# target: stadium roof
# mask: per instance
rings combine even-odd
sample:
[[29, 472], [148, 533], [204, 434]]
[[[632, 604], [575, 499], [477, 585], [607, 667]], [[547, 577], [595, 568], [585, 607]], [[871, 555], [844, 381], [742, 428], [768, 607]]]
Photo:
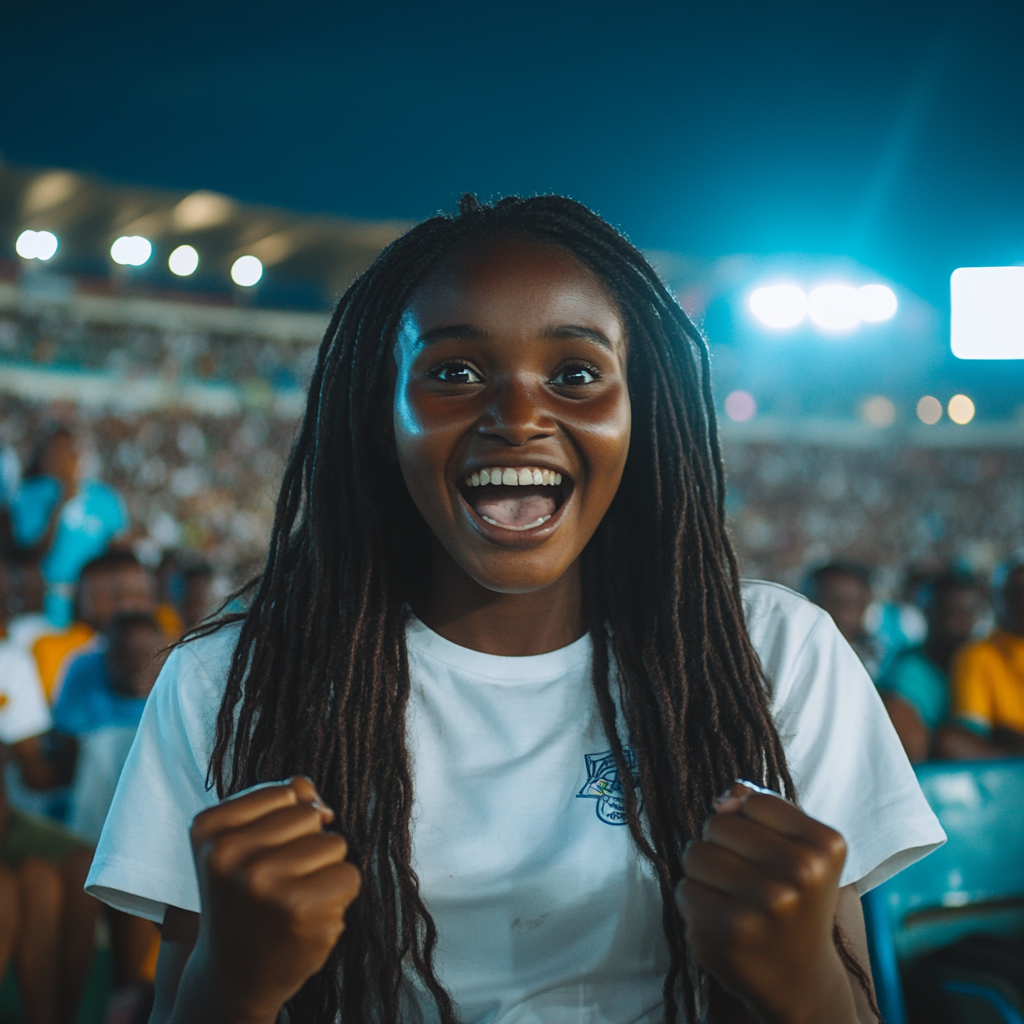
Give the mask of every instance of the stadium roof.
[[[123, 185], [71, 171], [0, 165], [0, 262], [0, 276], [11, 277], [16, 271], [15, 241], [23, 230], [50, 231], [60, 240], [57, 253], [44, 267], [32, 267], [52, 278], [66, 276], [89, 280], [86, 290], [171, 296], [183, 290], [194, 300], [198, 292], [227, 301], [243, 292], [230, 278], [231, 263], [242, 255], [256, 255], [268, 272], [256, 291], [245, 291], [246, 301], [260, 305], [319, 307], [329, 305], [353, 278], [370, 264], [380, 250], [410, 225], [400, 221], [370, 221], [303, 215], [279, 209], [242, 204], [225, 195], [208, 191], [185, 192]], [[141, 235], [153, 243], [153, 256], [141, 267], [121, 267], [112, 261], [109, 250], [116, 237]], [[199, 251], [199, 270], [187, 278], [174, 277], [166, 262], [172, 250], [186, 243]]]

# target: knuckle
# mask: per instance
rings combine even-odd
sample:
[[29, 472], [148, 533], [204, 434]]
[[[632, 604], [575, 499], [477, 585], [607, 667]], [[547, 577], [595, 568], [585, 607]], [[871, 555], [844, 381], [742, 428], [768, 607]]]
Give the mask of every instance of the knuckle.
[[793, 877], [798, 889], [809, 889], [817, 887], [823, 883], [829, 874], [830, 858], [816, 850], [807, 850], [802, 852], [795, 857], [793, 867]]
[[769, 886], [765, 894], [764, 903], [765, 910], [774, 917], [781, 917], [788, 916], [798, 906], [800, 898], [799, 892], [791, 886], [777, 883]]

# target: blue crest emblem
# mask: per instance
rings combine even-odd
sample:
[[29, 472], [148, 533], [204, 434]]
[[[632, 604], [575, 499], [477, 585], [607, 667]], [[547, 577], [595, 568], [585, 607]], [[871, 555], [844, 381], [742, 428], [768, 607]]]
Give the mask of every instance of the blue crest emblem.
[[[596, 815], [602, 821], [611, 825], [625, 825], [627, 821], [623, 788], [612, 753], [608, 751], [602, 753], [586, 754], [587, 781], [578, 793], [576, 798], [591, 798], [596, 800]], [[636, 758], [631, 748], [627, 747], [623, 750], [635, 782], [637, 776], [637, 765]], [[642, 810], [642, 795], [637, 792], [638, 811]]]

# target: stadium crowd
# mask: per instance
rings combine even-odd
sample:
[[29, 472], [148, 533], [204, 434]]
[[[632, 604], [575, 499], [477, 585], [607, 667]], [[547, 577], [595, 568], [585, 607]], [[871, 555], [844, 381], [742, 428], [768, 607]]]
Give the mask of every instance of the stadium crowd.
[[[0, 779], [0, 976], [13, 966], [28, 1024], [73, 1021], [89, 973], [97, 931], [108, 936], [115, 988], [105, 1017], [112, 1024], [146, 1020], [159, 940], [152, 924], [102, 906], [82, 891], [83, 878], [146, 701], [169, 645], [215, 610], [258, 567], [273, 513], [273, 496], [295, 423], [269, 412], [207, 417], [182, 408], [132, 414], [48, 405], [8, 395], [0, 398], [0, 755], [7, 763]], [[732, 481], [732, 522], [748, 573], [796, 586], [830, 613], [873, 677], [910, 759], [995, 757], [1024, 752], [1024, 560], [1013, 556], [1024, 534], [1020, 456], [1007, 453], [838, 452], [778, 445], [731, 445], [725, 450]]]

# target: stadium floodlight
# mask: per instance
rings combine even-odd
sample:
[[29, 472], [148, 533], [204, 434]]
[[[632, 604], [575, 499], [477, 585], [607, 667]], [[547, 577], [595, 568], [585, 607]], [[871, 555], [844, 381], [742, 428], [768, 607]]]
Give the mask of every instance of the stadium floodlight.
[[263, 266], [260, 260], [252, 255], [244, 255], [235, 260], [231, 268], [231, 277], [234, 282], [243, 287], [252, 287], [261, 279], [263, 272]]
[[812, 290], [808, 298], [808, 313], [813, 322], [819, 326], [828, 330], [845, 330], [855, 327], [861, 319], [858, 290], [848, 285], [836, 284], [820, 285]]
[[757, 410], [756, 399], [749, 393], [742, 390], [732, 391], [726, 398], [724, 405], [727, 416], [735, 422], [745, 422], [753, 418]]
[[775, 328], [784, 328], [796, 326], [803, 320], [807, 310], [807, 299], [803, 291], [794, 284], [777, 284], [756, 289], [749, 298], [749, 309], [764, 325]]
[[48, 231], [42, 231], [24, 230], [17, 238], [15, 247], [18, 255], [25, 259], [37, 259], [43, 261], [49, 260], [56, 252], [58, 248], [58, 240], [54, 234]]
[[950, 418], [953, 422], [959, 425], [965, 425], [973, 420], [975, 413], [975, 406], [973, 402], [968, 396], [961, 394], [957, 394], [952, 397], [948, 404], [947, 411]]
[[933, 425], [939, 422], [943, 414], [943, 409], [942, 404], [936, 397], [929, 395], [925, 395], [918, 401], [916, 409], [917, 415], [920, 421], [927, 425]]
[[957, 268], [951, 276], [951, 350], [960, 359], [1024, 359], [1024, 266]]
[[110, 251], [111, 258], [120, 265], [135, 266], [141, 266], [148, 261], [152, 253], [152, 245], [149, 240], [141, 236], [122, 236], [116, 239], [112, 245]]
[[857, 291], [857, 307], [861, 321], [872, 323], [881, 322], [890, 319], [895, 313], [898, 305], [896, 296], [892, 290], [883, 284], [870, 284], [860, 287]]
[[168, 259], [168, 266], [172, 273], [178, 276], [189, 276], [195, 272], [199, 263], [199, 256], [197, 250], [190, 245], [180, 245], [172, 251]]

